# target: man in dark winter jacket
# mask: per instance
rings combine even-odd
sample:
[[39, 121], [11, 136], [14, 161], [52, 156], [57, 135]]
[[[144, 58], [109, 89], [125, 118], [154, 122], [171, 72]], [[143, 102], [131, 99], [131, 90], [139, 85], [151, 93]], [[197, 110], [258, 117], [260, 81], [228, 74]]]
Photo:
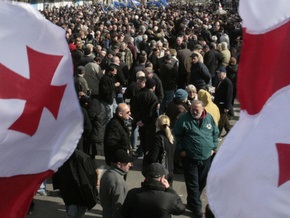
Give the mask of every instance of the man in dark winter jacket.
[[191, 56], [192, 60], [191, 73], [189, 74], [188, 83], [189, 84], [193, 84], [197, 89], [198, 92], [201, 89], [206, 89], [206, 85], [210, 84], [211, 76], [208, 69], [205, 64], [201, 63], [198, 59], [198, 55], [195, 53], [194, 52]]
[[63, 166], [59, 168], [58, 172], [56, 174], [57, 180], [59, 187], [61, 195], [65, 204], [68, 217], [83, 217], [86, 211], [93, 208], [97, 202], [97, 196], [98, 194], [96, 186], [97, 184], [97, 180], [96, 167], [94, 162], [91, 157], [80, 151], [76, 149], [70, 158], [65, 162]]
[[154, 140], [153, 136], [155, 135], [155, 129], [156, 131], [155, 123], [158, 116], [157, 111], [158, 100], [154, 92], [156, 84], [154, 79], [150, 79], [146, 81], [146, 78], [138, 78], [137, 81], [137, 85], [139, 90], [136, 96], [131, 99], [131, 106], [133, 117], [139, 127], [140, 145], [138, 152], [140, 156], [148, 151], [149, 146], [153, 144]]
[[107, 116], [106, 119], [107, 123], [113, 117], [113, 113], [116, 107], [116, 88], [120, 86], [120, 83], [115, 81], [115, 75], [117, 74], [117, 70], [116, 65], [111, 64], [107, 70], [105, 75], [101, 78], [99, 86], [99, 96], [101, 101], [104, 105], [106, 109]]
[[109, 122], [106, 127], [105, 135], [104, 140], [104, 150], [106, 163], [110, 166], [113, 155], [114, 154], [116, 150], [121, 149], [126, 150], [124, 151], [129, 152], [130, 148], [130, 133], [126, 123], [130, 118], [130, 113], [131, 115], [130, 109], [128, 105], [124, 103], [120, 103], [116, 109], [116, 112], [114, 116]]
[[174, 96], [174, 93], [177, 86], [178, 69], [178, 65], [176, 61], [174, 65], [172, 61], [173, 59], [171, 55], [165, 55], [164, 58], [164, 62], [161, 64], [160, 69], [159, 75], [162, 82], [162, 84], [164, 92], [164, 96], [160, 106], [160, 114], [164, 113], [169, 103], [173, 100]]
[[126, 198], [122, 208], [122, 214], [123, 218], [170, 218], [171, 214], [176, 215], [181, 215], [185, 210], [185, 206], [182, 201], [178, 195], [170, 186], [168, 182], [165, 178], [167, 171], [160, 163], [153, 163], [148, 166], [146, 173], [146, 177], [145, 181], [141, 183], [142, 188], [136, 188], [129, 191]]
[[218, 107], [220, 111], [220, 119], [218, 125], [219, 130], [221, 135], [223, 128], [224, 128], [226, 132], [224, 136], [230, 131], [231, 127], [227, 115], [229, 111], [232, 107], [233, 86], [231, 80], [227, 77], [227, 73], [226, 68], [222, 67], [221, 67], [217, 70], [219, 81], [218, 85], [216, 88], [215, 93], [215, 97], [214, 102]]

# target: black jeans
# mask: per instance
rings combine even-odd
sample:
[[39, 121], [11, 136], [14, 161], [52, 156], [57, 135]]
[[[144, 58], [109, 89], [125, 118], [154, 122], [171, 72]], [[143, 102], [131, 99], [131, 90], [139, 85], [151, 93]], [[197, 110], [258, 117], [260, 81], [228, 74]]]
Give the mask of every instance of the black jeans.
[[211, 157], [205, 160], [201, 161], [199, 161], [193, 160], [187, 157], [183, 157], [185, 158], [182, 158], [182, 162], [184, 170], [184, 176], [186, 185], [187, 193], [187, 205], [192, 211], [194, 215], [198, 217], [202, 217], [202, 204], [200, 198], [200, 196], [203, 190], [206, 185], [206, 181], [207, 177], [211, 164]]

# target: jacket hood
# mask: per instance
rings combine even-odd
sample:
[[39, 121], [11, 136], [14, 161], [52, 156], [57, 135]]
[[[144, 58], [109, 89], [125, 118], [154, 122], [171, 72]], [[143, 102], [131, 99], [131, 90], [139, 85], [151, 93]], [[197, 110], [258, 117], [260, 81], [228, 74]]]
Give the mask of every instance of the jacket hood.
[[198, 92], [198, 99], [202, 101], [204, 104], [204, 106], [206, 106], [211, 102], [212, 102], [211, 96], [210, 93], [202, 89], [201, 88]]

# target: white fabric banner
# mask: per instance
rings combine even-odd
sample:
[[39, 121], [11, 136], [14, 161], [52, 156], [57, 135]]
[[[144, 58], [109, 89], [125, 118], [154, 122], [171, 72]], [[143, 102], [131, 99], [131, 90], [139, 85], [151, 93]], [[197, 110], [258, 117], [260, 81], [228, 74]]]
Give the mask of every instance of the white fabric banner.
[[13, 4], [0, 2], [0, 45], [1, 49], [0, 56], [0, 155], [0, 177], [7, 177], [15, 175], [40, 173], [49, 170], [56, 171], [73, 152], [82, 133], [83, 119], [76, 94], [73, 81], [73, 67], [70, 52], [65, 37], [65, 31], [44, 18], [35, 8], [27, 4]]
[[241, 0], [239, 11], [243, 21], [243, 45], [238, 74], [238, 97], [241, 106], [240, 119], [234, 126], [217, 153], [208, 176], [207, 187], [207, 196], [212, 210], [217, 218], [271, 218], [275, 217], [284, 218], [290, 217], [290, 181], [290, 136], [289, 132], [290, 126], [290, 106], [289, 102], [290, 96], [290, 79], [289, 68], [290, 44], [289, 40], [290, 34], [289, 12], [290, 1], [282, 0], [275, 1], [265, 0]]

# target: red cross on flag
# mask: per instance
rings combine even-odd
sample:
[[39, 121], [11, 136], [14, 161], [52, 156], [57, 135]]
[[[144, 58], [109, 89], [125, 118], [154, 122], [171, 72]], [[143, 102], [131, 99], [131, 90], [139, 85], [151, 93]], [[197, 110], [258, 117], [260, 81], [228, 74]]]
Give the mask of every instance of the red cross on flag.
[[290, 60], [290, 15], [289, 11], [290, 1], [286, 0], [273, 1], [269, 0], [240, 0], [239, 12], [243, 21], [243, 45], [238, 74], [238, 96], [241, 107], [240, 118], [223, 143], [214, 160], [208, 176], [207, 194], [210, 205], [217, 218], [249, 218], [276, 217], [282, 218], [290, 217], [290, 113]]
[[38, 11], [28, 4], [6, 3], [0, 2], [0, 46], [1, 50], [0, 55], [0, 166], [0, 217], [11, 218], [25, 217], [30, 203], [36, 191], [43, 180], [54, 173], [73, 152], [82, 133], [83, 119], [75, 91], [73, 81], [72, 60], [65, 37], [65, 31], [45, 19]]

